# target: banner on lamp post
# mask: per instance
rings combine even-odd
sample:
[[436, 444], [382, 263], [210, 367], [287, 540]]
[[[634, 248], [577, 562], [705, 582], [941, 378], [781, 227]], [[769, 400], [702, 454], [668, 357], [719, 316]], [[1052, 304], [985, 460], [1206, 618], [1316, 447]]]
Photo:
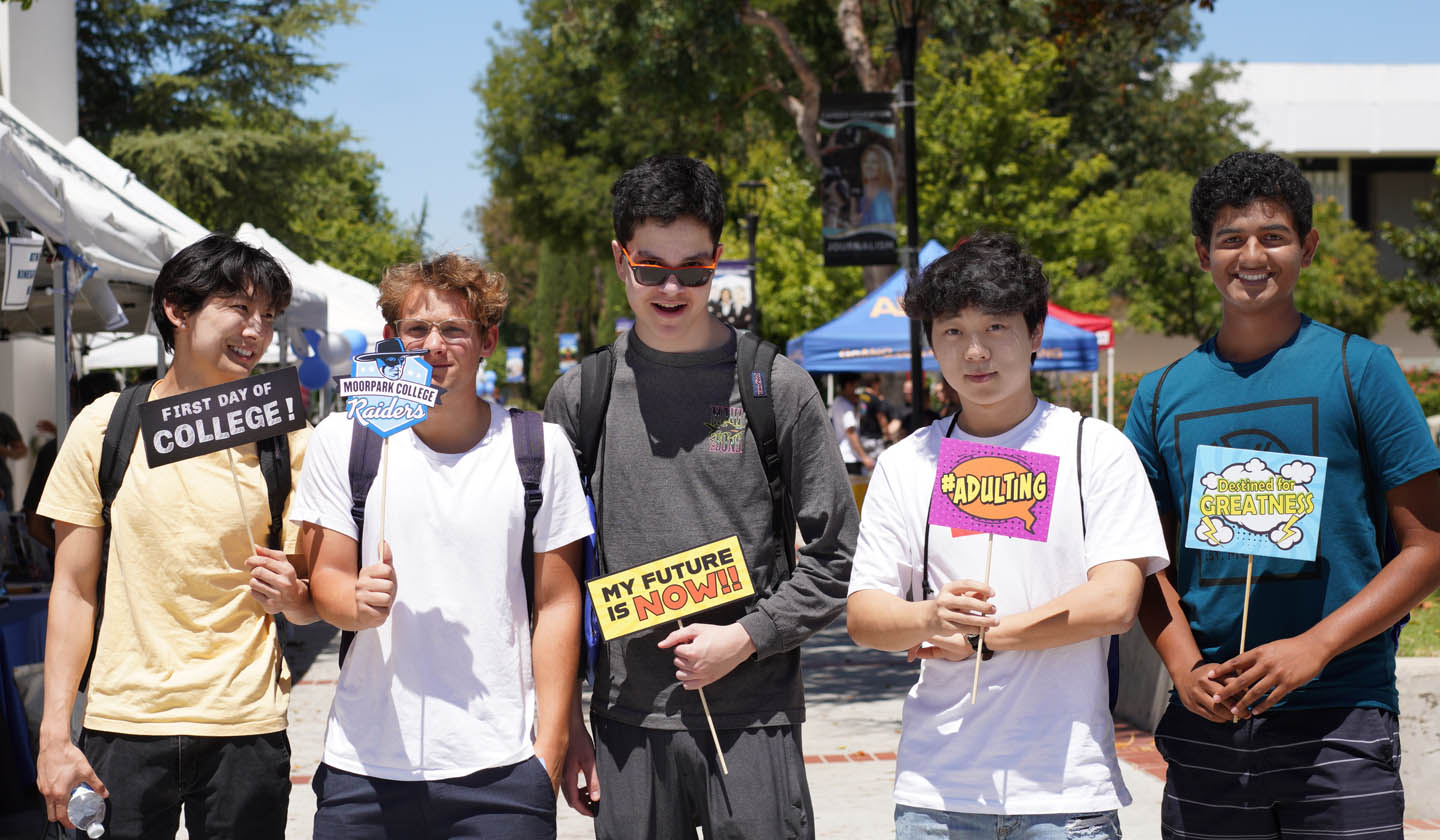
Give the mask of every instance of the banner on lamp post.
[[895, 132], [894, 97], [892, 93], [822, 94], [819, 126], [822, 137], [821, 159], [822, 229], [825, 266], [893, 265], [898, 263], [898, 228], [895, 209], [898, 204], [898, 182], [894, 148]]

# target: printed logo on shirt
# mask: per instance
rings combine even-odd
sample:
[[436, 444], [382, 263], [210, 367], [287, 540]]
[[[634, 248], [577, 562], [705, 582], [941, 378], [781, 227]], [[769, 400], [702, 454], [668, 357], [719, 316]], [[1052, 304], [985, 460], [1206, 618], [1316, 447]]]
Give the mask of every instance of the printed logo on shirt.
[[706, 424], [710, 431], [709, 438], [709, 451], [723, 453], [738, 454], [743, 452], [743, 439], [746, 426], [746, 421], [743, 407], [712, 405], [711, 410], [712, 419]]

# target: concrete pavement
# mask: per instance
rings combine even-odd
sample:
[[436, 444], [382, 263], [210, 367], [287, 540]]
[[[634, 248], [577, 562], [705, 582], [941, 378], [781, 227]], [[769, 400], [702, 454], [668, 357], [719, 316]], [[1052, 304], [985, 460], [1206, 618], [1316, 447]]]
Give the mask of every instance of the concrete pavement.
[[[819, 840], [894, 837], [891, 792], [895, 770], [894, 751], [898, 742], [902, 701], [916, 674], [902, 656], [861, 649], [851, 644], [841, 620], [812, 639], [803, 652], [809, 717], [802, 733]], [[292, 693], [289, 735], [293, 751], [292, 778], [296, 785], [291, 798], [287, 840], [310, 840], [315, 801], [308, 783], [322, 755], [323, 731], [338, 672], [338, 632], [322, 625], [295, 630], [296, 643], [288, 650], [296, 672], [302, 674]], [[1159, 809], [1163, 788], [1163, 765], [1146, 734], [1122, 726], [1116, 736], [1124, 778], [1135, 802], [1120, 811], [1122, 830], [1130, 838], [1159, 837]], [[559, 840], [588, 840], [594, 836], [589, 821], [560, 802]], [[1408, 821], [1405, 836], [1411, 840], [1440, 839], [1440, 822]]]

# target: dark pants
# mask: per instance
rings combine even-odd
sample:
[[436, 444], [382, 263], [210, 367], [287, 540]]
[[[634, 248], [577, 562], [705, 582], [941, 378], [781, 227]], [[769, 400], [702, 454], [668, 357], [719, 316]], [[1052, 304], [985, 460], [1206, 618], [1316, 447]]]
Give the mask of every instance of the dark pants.
[[645, 729], [597, 717], [592, 719], [596, 745], [597, 774], [603, 790], [594, 825], [598, 840], [677, 840], [696, 837], [696, 826], [703, 827], [707, 840], [786, 840], [815, 837], [813, 811], [806, 778], [798, 726], [778, 726], [718, 731], [729, 774], [721, 773], [709, 731]]
[[82, 734], [80, 747], [109, 792], [105, 824], [107, 840], [174, 840], [183, 804], [189, 837], [193, 840], [284, 840], [290, 789], [290, 747], [285, 731], [261, 735], [224, 737], [176, 736], [135, 736], [86, 729]]
[[466, 838], [489, 840], [552, 840], [556, 837], [556, 795], [540, 759], [532, 757], [514, 765], [484, 770], [456, 779], [429, 781], [395, 781], [354, 774], [322, 764], [311, 783], [317, 798], [313, 840], [444, 840]]
[[1213, 723], [1195, 715], [1173, 702], [1157, 727], [1155, 745], [1169, 763], [1161, 815], [1163, 838], [1204, 840], [1326, 837], [1403, 838], [1404, 797], [1399, 774], [1400, 750], [1396, 715], [1381, 709], [1336, 709], [1276, 711], [1236, 723]]

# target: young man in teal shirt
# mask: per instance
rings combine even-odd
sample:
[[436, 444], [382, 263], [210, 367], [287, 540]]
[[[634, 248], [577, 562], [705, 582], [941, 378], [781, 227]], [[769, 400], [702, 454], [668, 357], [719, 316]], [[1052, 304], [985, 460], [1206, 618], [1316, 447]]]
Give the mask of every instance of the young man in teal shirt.
[[[1175, 561], [1164, 574], [1147, 578], [1140, 618], [1177, 688], [1156, 733], [1157, 746], [1170, 762], [1162, 811], [1162, 835], [1168, 838], [1319, 836], [1401, 837], [1403, 811], [1394, 666], [1399, 621], [1440, 583], [1440, 459], [1418, 405], [1389, 349], [1312, 320], [1297, 310], [1293, 296], [1301, 271], [1314, 258], [1320, 239], [1311, 224], [1312, 190], [1296, 166], [1271, 153], [1242, 152], [1229, 156], [1199, 178], [1191, 198], [1192, 227], [1201, 268], [1209, 272], [1222, 300], [1222, 326], [1215, 336], [1179, 361], [1142, 379], [1125, 425], [1152, 483]], [[1256, 556], [1244, 653], [1240, 651], [1246, 556], [1185, 548], [1186, 521], [1196, 448], [1199, 444], [1326, 456], [1328, 465], [1318, 556], [1314, 562]]]

